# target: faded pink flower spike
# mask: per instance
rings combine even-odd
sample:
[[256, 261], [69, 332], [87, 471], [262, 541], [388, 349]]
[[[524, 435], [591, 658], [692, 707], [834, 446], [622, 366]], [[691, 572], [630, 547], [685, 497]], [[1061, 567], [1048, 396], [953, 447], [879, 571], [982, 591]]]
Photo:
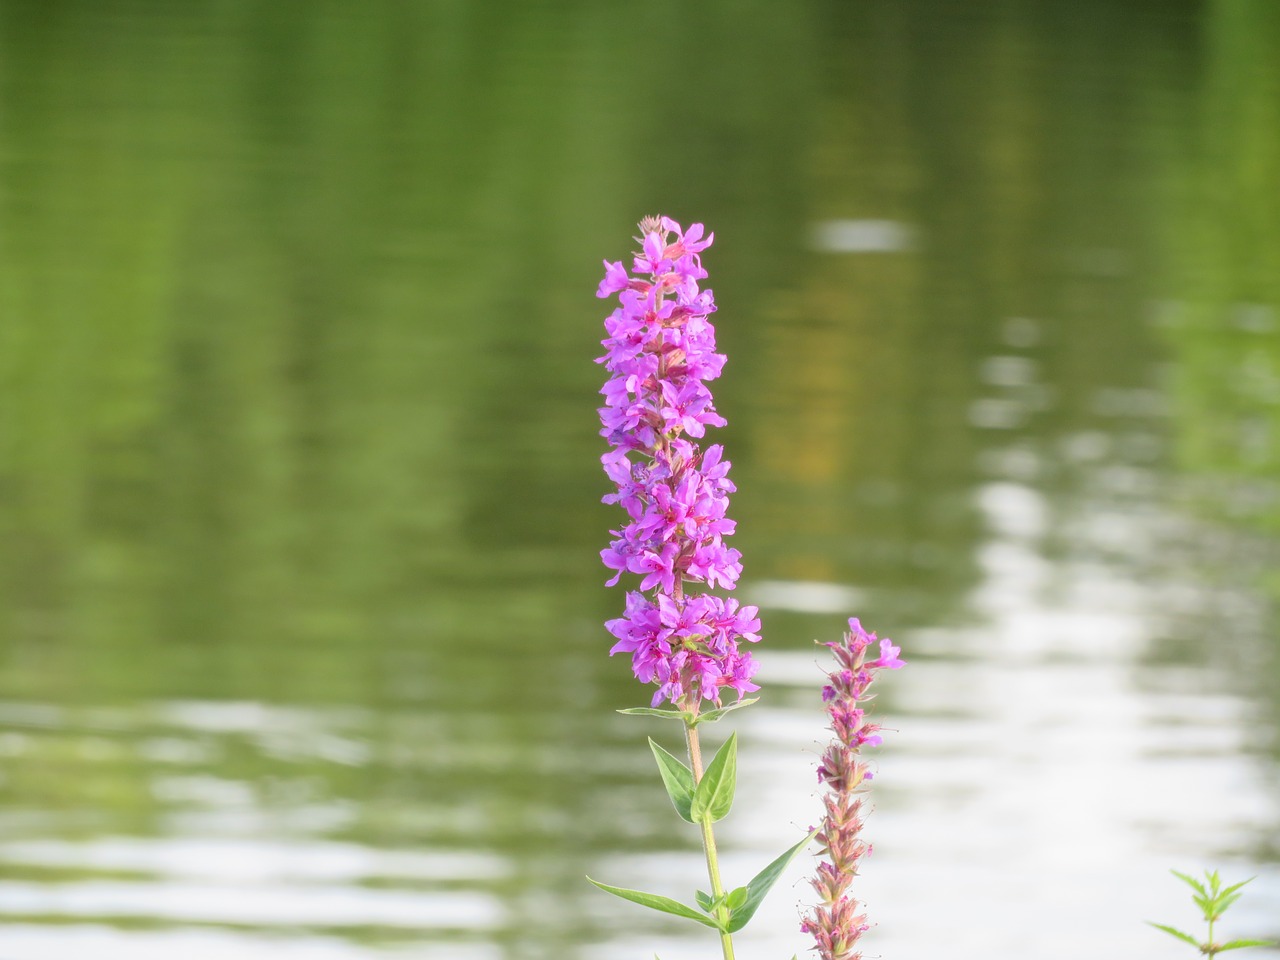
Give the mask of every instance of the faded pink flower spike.
[[825, 813], [817, 837], [824, 856], [811, 883], [821, 901], [802, 919], [801, 930], [813, 937], [820, 960], [860, 960], [862, 954], [855, 948], [859, 938], [869, 927], [859, 901], [847, 893], [862, 857], [870, 853], [872, 847], [859, 837], [863, 824], [862, 784], [873, 777], [859, 753], [862, 745], [879, 745], [881, 726], [867, 721], [865, 705], [872, 697], [869, 690], [879, 670], [901, 668], [900, 649], [887, 639], [878, 641], [878, 657], [868, 663], [867, 652], [878, 640], [874, 633], [866, 633], [857, 618], [849, 618], [849, 630], [839, 643], [827, 643], [837, 662], [822, 693], [834, 736], [818, 766], [818, 779], [828, 787], [823, 799]]

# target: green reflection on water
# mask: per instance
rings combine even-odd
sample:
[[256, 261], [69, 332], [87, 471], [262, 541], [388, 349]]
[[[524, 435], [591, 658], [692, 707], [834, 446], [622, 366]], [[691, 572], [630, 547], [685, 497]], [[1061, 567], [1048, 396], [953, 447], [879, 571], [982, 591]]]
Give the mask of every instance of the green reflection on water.
[[[1252, 615], [1231, 618], [1207, 617], [1196, 639], [1202, 646], [1210, 636], [1223, 645], [1218, 655], [1268, 706], [1269, 720], [1253, 735], [1251, 747], [1280, 757], [1280, 693], [1272, 679], [1280, 674], [1280, 635], [1275, 614], [1280, 594], [1280, 563], [1276, 535], [1280, 530], [1280, 202], [1274, 186], [1280, 179], [1280, 67], [1270, 54], [1280, 33], [1280, 10], [1270, 3], [1212, 3], [1205, 41], [1204, 76], [1191, 105], [1194, 117], [1183, 161], [1169, 175], [1170, 224], [1163, 241], [1170, 250], [1169, 303], [1165, 308], [1165, 326], [1175, 359], [1171, 379], [1179, 466], [1189, 480], [1183, 496], [1199, 515], [1230, 526], [1231, 536], [1211, 525], [1200, 545], [1195, 567], [1202, 583], [1242, 599]], [[1265, 856], [1276, 857], [1276, 841], [1273, 837], [1257, 840]]]

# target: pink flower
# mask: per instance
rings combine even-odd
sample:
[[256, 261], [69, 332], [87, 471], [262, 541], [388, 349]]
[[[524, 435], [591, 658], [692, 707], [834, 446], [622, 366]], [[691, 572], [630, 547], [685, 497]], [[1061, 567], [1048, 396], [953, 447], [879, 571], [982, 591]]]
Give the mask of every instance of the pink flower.
[[[700, 255], [715, 239], [698, 223], [686, 230], [668, 217], [651, 217], [641, 221], [641, 250], [634, 255], [630, 274], [622, 262], [604, 261], [605, 274], [596, 291], [601, 298], [617, 295], [617, 306], [605, 320], [604, 354], [597, 359], [609, 372], [600, 409], [601, 433], [611, 448], [601, 462], [616, 490], [602, 500], [622, 506], [631, 521], [600, 554], [604, 565], [615, 572], [608, 585], [617, 584], [625, 572], [641, 576], [640, 594], [629, 594], [625, 616], [606, 625], [618, 640], [610, 653], [629, 652], [636, 678], [659, 685], [655, 701], [719, 702], [722, 687], [742, 693], [754, 690], [755, 661], [738, 643], [759, 641], [756, 611], [707, 594], [686, 595], [685, 584], [695, 582], [732, 589], [741, 574], [740, 553], [724, 544], [737, 525], [727, 516], [728, 494], [735, 491], [719, 444], [701, 451], [694, 442], [710, 427], [724, 426], [706, 383], [720, 375], [726, 358], [715, 350], [715, 330], [708, 318], [716, 309], [712, 292], [698, 287], [706, 275]], [[653, 591], [653, 600], [634, 601], [648, 591]]]
[[879, 641], [880, 657], [866, 666], [870, 668], [898, 669], [904, 666], [905, 662], [899, 658], [900, 648], [894, 645], [887, 638]]
[[848, 892], [861, 860], [872, 849], [861, 837], [863, 784], [873, 778], [860, 754], [861, 747], [881, 744], [880, 725], [868, 722], [864, 705], [872, 697], [868, 692], [879, 670], [903, 667], [899, 649], [888, 640], [879, 640], [879, 658], [866, 663], [866, 651], [877, 639], [874, 633], [867, 633], [856, 618], [849, 619], [849, 630], [840, 642], [824, 644], [831, 649], [837, 664], [822, 692], [834, 738], [825, 750], [818, 768], [818, 780], [829, 788], [823, 799], [825, 814], [816, 837], [827, 860], [821, 861], [811, 883], [821, 902], [802, 920], [801, 930], [813, 936], [820, 960], [857, 960], [856, 942], [869, 927], [857, 901]]
[[615, 262], [603, 261], [606, 269], [605, 277], [598, 286], [597, 297], [603, 298], [625, 289], [628, 285], [630, 278], [625, 268], [621, 262]]

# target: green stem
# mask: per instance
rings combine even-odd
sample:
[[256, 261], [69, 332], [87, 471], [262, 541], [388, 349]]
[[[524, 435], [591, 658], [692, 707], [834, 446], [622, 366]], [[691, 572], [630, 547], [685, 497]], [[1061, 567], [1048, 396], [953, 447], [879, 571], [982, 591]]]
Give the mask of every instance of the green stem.
[[[716, 846], [711, 822], [708, 818], [700, 823], [703, 844], [713, 899], [719, 900], [725, 894], [720, 876]], [[695, 785], [703, 778], [703, 768], [699, 738], [697, 728], [686, 724], [685, 731], [691, 769]], [[722, 931], [720, 936], [724, 960], [734, 960], [734, 952], [731, 934]], [[717, 919], [723, 920], [727, 919], [727, 909], [722, 905], [716, 911]], [[693, 707], [696, 715], [697, 706], [696, 702]]]

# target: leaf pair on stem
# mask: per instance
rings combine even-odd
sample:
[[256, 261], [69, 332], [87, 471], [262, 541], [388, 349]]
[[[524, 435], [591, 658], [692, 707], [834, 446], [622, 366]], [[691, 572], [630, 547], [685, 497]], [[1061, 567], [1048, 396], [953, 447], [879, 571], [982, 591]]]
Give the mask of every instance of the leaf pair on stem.
[[719, 821], [726, 816], [732, 805], [736, 784], [736, 731], [722, 746], [706, 770], [701, 780], [695, 784], [693, 772], [684, 762], [667, 751], [650, 737], [649, 744], [657, 762], [663, 782], [678, 815], [687, 822], [699, 824]]
[[611, 886], [587, 877], [595, 886], [618, 897], [658, 911], [686, 918], [728, 934], [735, 933], [744, 928], [754, 915], [764, 898], [788, 865], [813, 838], [811, 833], [764, 868], [745, 886], [736, 888], [715, 899], [700, 890], [694, 896], [703, 913], [677, 900], [660, 895]]
[[698, 713], [688, 710], [676, 710], [646, 707], [627, 708], [618, 710], [619, 714], [647, 716], [681, 720], [690, 729], [695, 729], [700, 723], [715, 722], [731, 711], [754, 704], [760, 698], [745, 698], [721, 707]]
[[[735, 933], [745, 927], [786, 867], [813, 838], [812, 832], [760, 871], [748, 884], [714, 895], [699, 891], [694, 896], [699, 909], [661, 895], [612, 886], [587, 878], [597, 887], [616, 896], [655, 910], [689, 919], [727, 934]], [[669, 797], [678, 815], [684, 820], [707, 828], [727, 815], [733, 803], [736, 783], [736, 732], [720, 748], [699, 781], [689, 766], [650, 738], [649, 742]]]

